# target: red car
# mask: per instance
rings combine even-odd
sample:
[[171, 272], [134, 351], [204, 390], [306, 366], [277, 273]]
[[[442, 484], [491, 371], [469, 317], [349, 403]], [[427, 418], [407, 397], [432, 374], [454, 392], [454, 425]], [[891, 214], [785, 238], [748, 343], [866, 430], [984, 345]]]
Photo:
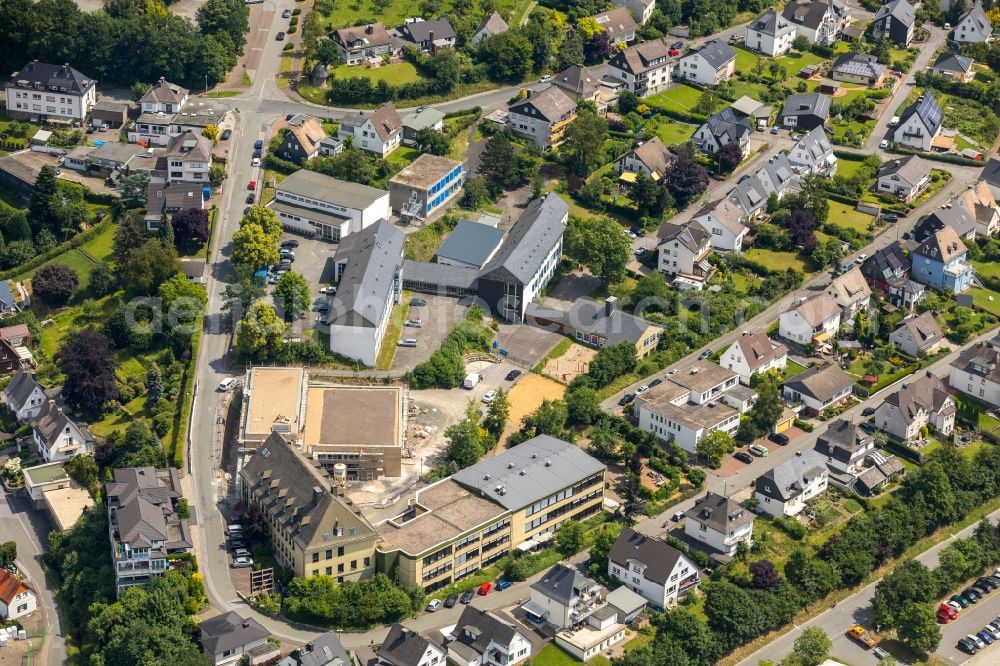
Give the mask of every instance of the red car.
[[484, 582], [478, 589], [478, 594], [483, 596], [488, 595], [492, 587], [492, 582]]
[[680, 51], [676, 49], [668, 49], [668, 54], [672, 57], [679, 55]]
[[942, 603], [937, 610], [937, 615], [946, 615], [949, 620], [955, 620], [958, 616], [958, 612], [954, 608], [947, 604]]
[[947, 614], [939, 612], [936, 614], [937, 624], [947, 624], [954, 618], [950, 618]]
[[251, 191], [255, 190], [256, 186], [256, 181], [254, 180], [250, 180], [248, 186], [248, 190], [252, 190]]

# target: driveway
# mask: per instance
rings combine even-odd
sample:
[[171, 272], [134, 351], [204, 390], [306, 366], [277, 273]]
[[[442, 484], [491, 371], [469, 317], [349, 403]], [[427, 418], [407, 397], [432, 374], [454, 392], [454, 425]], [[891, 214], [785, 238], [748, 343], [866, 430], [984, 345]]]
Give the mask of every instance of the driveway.
[[543, 303], [545, 307], [568, 312], [575, 300], [587, 296], [602, 287], [600, 279], [583, 270], [574, 270], [568, 274], [553, 287]]
[[497, 334], [497, 339], [501, 355], [505, 353], [511, 361], [524, 369], [532, 369], [563, 337], [560, 333], [547, 330], [537, 326], [527, 324], [517, 325], [510, 325], [502, 324]]
[[[452, 297], [420, 294], [415, 294], [408, 300], [404, 297], [401, 305], [416, 299], [425, 301], [427, 305], [421, 306], [410, 305], [406, 319], [420, 319], [423, 325], [419, 328], [403, 326], [400, 330], [399, 339], [412, 338], [417, 340], [417, 347], [398, 347], [392, 366], [394, 373], [405, 372], [428, 359], [441, 345], [446, 336], [456, 325], [465, 319], [469, 305]], [[397, 340], [385, 338], [382, 344], [397, 344]], [[393, 316], [397, 316], [401, 306], [396, 306]]]

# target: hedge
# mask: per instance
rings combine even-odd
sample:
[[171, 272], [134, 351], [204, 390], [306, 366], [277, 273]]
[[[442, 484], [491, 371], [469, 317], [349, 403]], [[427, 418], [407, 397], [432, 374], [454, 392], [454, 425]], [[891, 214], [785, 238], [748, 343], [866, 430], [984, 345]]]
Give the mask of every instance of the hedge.
[[870, 154], [862, 154], [855, 152], [833, 148], [833, 154], [840, 159], [845, 159], [851, 161], [855, 161], [862, 162], [872, 155]]
[[978, 167], [985, 166], [983, 162], [951, 154], [928, 152], [900, 147], [894, 144], [890, 144], [887, 152], [906, 155], [917, 155], [929, 160], [933, 160], [963, 166], [969, 166]]
[[56, 246], [43, 254], [37, 255], [30, 260], [16, 267], [0, 272], [0, 280], [6, 280], [22, 274], [38, 267], [65, 252], [81, 246], [105, 230], [111, 223], [110, 218], [106, 218], [92, 227], [75, 235], [72, 239]]
[[890, 439], [885, 443], [884, 448], [891, 452], [916, 464], [923, 464], [923, 454], [895, 441]]
[[445, 113], [444, 119], [449, 119], [463, 116], [471, 114], [478, 116], [482, 114], [482, 108], [479, 106], [475, 106], [467, 109], [463, 109]]

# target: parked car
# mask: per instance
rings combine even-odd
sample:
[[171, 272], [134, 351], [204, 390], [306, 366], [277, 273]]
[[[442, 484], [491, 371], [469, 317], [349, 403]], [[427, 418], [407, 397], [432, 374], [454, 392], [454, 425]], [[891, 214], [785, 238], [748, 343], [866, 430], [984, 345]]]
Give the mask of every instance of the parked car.
[[286, 257], [293, 260], [294, 260], [295, 254], [293, 250], [289, 248], [284, 248], [280, 248], [279, 254], [282, 259]]
[[251, 557], [250, 551], [245, 548], [238, 548], [233, 551], [234, 556], [239, 557]]
[[766, 457], [768, 454], [768, 450], [764, 446], [757, 444], [753, 444], [748, 447], [748, 449], [750, 452], [759, 457]]
[[872, 421], [866, 421], [861, 423], [859, 427], [866, 432], [872, 433], [876, 430], [876, 426]]
[[790, 441], [787, 435], [783, 433], [770, 433], [767, 438], [770, 441], [783, 446], [787, 445]]
[[220, 138], [224, 141], [230, 139], [232, 133], [232, 129], [225, 129], [221, 134]]
[[672, 56], [670, 57], [675, 57], [679, 55], [680, 54], [680, 50], [678, 49], [672, 48], [668, 50], [668, 55]]
[[981, 599], [981, 595], [975, 590], [970, 587], [963, 590], [961, 594], [973, 604], [976, 604]]
[[223, 392], [227, 392], [233, 387], [236, 382], [235, 378], [224, 378], [219, 385], [219, 391]]
[[417, 347], [417, 340], [413, 338], [405, 338], [398, 341], [397, 345], [403, 347]]
[[422, 319], [407, 319], [404, 326], [417, 328], [421, 328], [423, 324]]
[[989, 624], [982, 629], [994, 640], [1000, 640], [1000, 630]]
[[286, 19], [291, 17], [292, 14], [290, 9], [286, 9], [282, 11], [281, 17]]
[[336, 294], [337, 287], [333, 286], [329, 286], [325, 287], [322, 287], [319, 291], [320, 294], [332, 295]]
[[711, 349], [707, 349], [701, 353], [698, 357], [698, 360], [704, 360], [708, 359], [711, 355], [712, 354], [712, 350]]
[[232, 568], [248, 568], [253, 566], [253, 562], [252, 558], [248, 557], [239, 557], [235, 558], [232, 564]]
[[552, 76], [550, 75], [543, 75], [539, 80], [540, 83], [545, 83], [549, 82], [552, 78]]
[[646, 251], [644, 247], [640, 247], [636, 249], [635, 249], [634, 253], [636, 257], [642, 256], [645, 252]]
[[295, 239], [289, 239], [281, 242], [279, 247], [285, 248], [285, 247], [294, 249], [299, 247], [299, 241]]
[[988, 577], [982, 577], [977, 580], [976, 584], [981, 587], [985, 586], [989, 591], [995, 590], [998, 588], [998, 584], [993, 580]]
[[513, 582], [508, 580], [499, 580], [496, 584], [495, 588], [497, 592], [505, 590], [509, 588], [513, 585]]
[[263, 139], [259, 139], [255, 141], [254, 146], [255, 149], [262, 149], [264, 145]]
[[418, 307], [421, 306], [426, 306], [426, 301], [422, 299], [416, 298], [414, 298], [410, 300], [410, 306]]
[[650, 386], [645, 384], [638, 387], [635, 392], [636, 395], [639, 395], [649, 390]]
[[863, 253], [857, 256], [854, 263], [861, 264], [867, 259], [867, 254]]
[[445, 608], [453, 608], [457, 604], [458, 600], [458, 595], [452, 594], [445, 600], [444, 605]]
[[485, 582], [480, 585], [477, 591], [479, 595], [485, 596], [488, 595], [492, 588], [492, 582]]
[[744, 451], [739, 451], [734, 454], [734, 458], [744, 463], [749, 464], [753, 462], [753, 457], [749, 454]]
[[662, 379], [658, 378], [656, 378], [649, 383], [649, 387], [651, 388], [660, 385], [663, 381]]
[[975, 655], [978, 651], [978, 646], [972, 641], [967, 638], [963, 638], [958, 641], [956, 646], [959, 650], [964, 652], [970, 655]]
[[886, 139], [884, 139], [880, 142], [879, 147], [881, 149], [887, 149], [889, 146], [889, 141]]
[[247, 215], [251, 210], [251, 207], [248, 206], [243, 209], [243, 215]]
[[773, 135], [778, 135], [780, 131], [780, 127], [776, 125], [771, 127], [770, 133]]
[[506, 378], [505, 376], [506, 381], [514, 381], [522, 374], [521, 371], [517, 369], [514, 369], [507, 373]]
[[679, 49], [683, 48], [683, 42], [681, 41], [675, 41], [671, 46], [671, 48], [675, 49]]
[[976, 636], [980, 638], [986, 645], [991, 645], [995, 639], [990, 635], [991, 634], [984, 629], [976, 633]]
[[496, 390], [490, 390], [485, 393], [481, 399], [482, 403], [488, 404], [492, 403], [496, 396]]
[[938, 611], [936, 614], [936, 620], [938, 624], [947, 624], [954, 619], [947, 614]]
[[987, 587], [981, 585], [977, 582], [970, 585], [970, 588], [983, 597], [987, 596], [991, 590]]
[[276, 40], [279, 41], [283, 41], [285, 38], [285, 32], [281, 31], [279, 31], [276, 35]]
[[943, 603], [948, 606], [957, 612], [961, 610], [962, 608], [961, 604], [953, 600], [949, 599]]
[[672, 516], [671, 520], [676, 523], [678, 523], [685, 518], [686, 515], [684, 511], [678, 510]]
[[619, 401], [618, 404], [620, 406], [625, 406], [633, 402], [635, 398], [635, 394], [625, 394]]
[[982, 649], [986, 646], [983, 640], [975, 634], [969, 634], [965, 638], [975, 644], [977, 648]]
[[251, 191], [255, 191], [256, 187], [256, 181], [254, 180], [250, 180], [248, 184], [248, 188], [247, 189]]
[[256, 199], [254, 193], [253, 194], [252, 192], [247, 195], [246, 199], [246, 203], [249, 204], [254, 204]]
[[954, 601], [954, 602], [959, 604], [962, 609], [967, 608], [971, 602], [967, 598], [960, 594], [955, 594], [950, 597], [950, 601]]
[[474, 591], [471, 588], [462, 594], [460, 598], [460, 604], [469, 604], [473, 599], [475, 595]]
[[432, 599], [427, 605], [425, 609], [428, 612], [435, 612], [439, 610], [443, 605], [440, 599]]
[[942, 603], [937, 610], [938, 614], [943, 613], [949, 616], [950, 619], [956, 619], [958, 616], [958, 611], [950, 605], [946, 603]]
[[870, 416], [874, 414], [876, 410], [872, 407], [867, 407], [862, 410], [861, 415], [862, 417], [866, 417]]

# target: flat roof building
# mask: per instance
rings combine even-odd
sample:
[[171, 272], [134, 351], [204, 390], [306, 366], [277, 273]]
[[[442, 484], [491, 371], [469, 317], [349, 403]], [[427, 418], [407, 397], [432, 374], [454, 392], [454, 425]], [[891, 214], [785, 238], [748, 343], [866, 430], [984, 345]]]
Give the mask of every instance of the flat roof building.
[[458, 267], [480, 269], [488, 262], [499, 247], [503, 239], [503, 231], [498, 228], [466, 220], [460, 220], [452, 231], [438, 249], [436, 255], [436, 260], [438, 264]]
[[464, 180], [464, 170], [461, 162], [430, 154], [424, 153], [389, 180], [388, 184], [391, 208], [403, 217], [421, 220], [440, 210], [461, 191]]
[[566, 520], [582, 520], [600, 511], [603, 504], [605, 466], [575, 445], [543, 434], [491, 458], [490, 457], [420, 491], [402, 513], [377, 525], [379, 570], [397, 569], [401, 586], [422, 586], [428, 593], [464, 579], [515, 550], [529, 550], [549, 540], [559, 525]]
[[277, 214], [283, 226], [290, 230], [332, 241], [339, 241], [344, 237], [368, 227], [380, 220], [390, 217], [389, 192], [365, 185], [340, 180], [316, 172], [303, 169], [291, 174], [277, 186], [274, 199], [269, 205]]

